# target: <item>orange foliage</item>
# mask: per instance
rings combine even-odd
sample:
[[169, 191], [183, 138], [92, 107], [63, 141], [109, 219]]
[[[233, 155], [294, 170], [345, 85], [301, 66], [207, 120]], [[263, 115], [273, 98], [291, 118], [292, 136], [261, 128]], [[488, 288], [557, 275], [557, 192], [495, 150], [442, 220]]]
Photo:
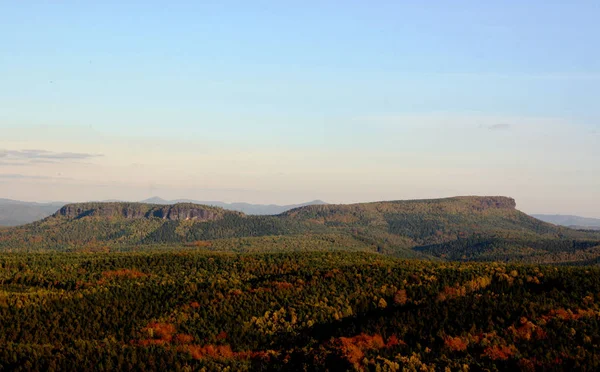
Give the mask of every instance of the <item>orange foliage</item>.
[[398, 339], [396, 335], [393, 335], [389, 337], [387, 342], [386, 347], [389, 348], [399, 345], [405, 345], [407, 344], [403, 341]]
[[260, 351], [246, 351], [234, 352], [229, 345], [206, 345], [202, 346], [198, 345], [182, 345], [176, 350], [190, 353], [193, 359], [199, 360], [207, 358], [226, 359], [257, 359], [265, 361], [269, 361], [272, 355], [278, 354], [274, 350]]
[[[130, 343], [134, 345], [145, 346], [155, 345], [165, 347], [169, 347], [174, 344], [178, 345], [175, 350], [189, 353], [194, 359], [198, 360], [206, 358], [214, 358], [229, 359], [233, 358], [244, 359], [260, 359], [267, 360], [276, 353], [273, 351], [260, 351], [254, 352], [250, 351], [234, 352], [229, 345], [206, 345], [202, 346], [192, 343], [194, 339], [193, 335], [183, 334], [175, 334], [175, 326], [169, 323], [151, 322], [143, 330], [150, 338], [137, 341], [133, 340]], [[218, 341], [227, 339], [227, 333], [221, 332], [216, 337]]]
[[506, 360], [512, 357], [517, 351], [514, 345], [506, 346], [495, 345], [485, 349], [484, 354], [486, 356], [493, 360]]
[[403, 305], [407, 303], [408, 299], [407, 293], [406, 290], [402, 289], [403, 290], [398, 290], [394, 295], [394, 303], [398, 305]]
[[584, 309], [577, 309], [574, 313], [571, 309], [567, 310], [562, 308], [555, 310], [551, 310], [547, 315], [541, 316], [546, 322], [553, 319], [568, 320], [577, 320], [581, 318], [593, 317], [597, 315], [595, 311], [591, 309], [586, 310]]
[[531, 360], [524, 358], [523, 358], [519, 360], [518, 365], [520, 370], [526, 372], [534, 372], [536, 369], [536, 364]]
[[361, 334], [351, 338], [341, 337], [333, 341], [333, 345], [337, 347], [348, 361], [356, 365], [364, 358], [364, 352], [368, 350], [381, 349], [387, 346], [380, 335], [371, 335]]
[[446, 286], [439, 294], [437, 299], [442, 302], [446, 300], [461, 297], [466, 295], [466, 288], [463, 286], [457, 287], [452, 287]]
[[362, 334], [349, 338], [341, 337], [342, 342], [351, 343], [359, 347], [364, 350], [375, 349], [379, 349], [386, 347], [382, 337], [379, 335], [375, 335], [371, 336], [366, 334]]
[[[142, 331], [147, 335], [151, 337], [139, 341], [131, 340], [132, 345], [146, 346], [155, 345], [165, 347], [172, 347], [175, 343], [177, 351], [189, 353], [194, 359], [215, 358], [229, 359], [233, 358], [244, 359], [259, 359], [268, 360], [271, 356], [277, 354], [273, 351], [258, 351], [254, 352], [250, 351], [234, 352], [229, 345], [207, 345], [201, 346], [193, 343], [195, 338], [191, 335], [180, 333], [176, 335], [176, 327], [172, 324], [160, 322], [150, 322]], [[216, 337], [217, 340], [222, 341], [226, 340], [228, 336], [226, 332], [222, 331]], [[189, 306], [194, 307], [193, 303]]]
[[329, 271], [322, 276], [325, 278], [332, 278], [336, 276], [337, 274], [341, 274], [341, 271], [338, 269], [331, 269], [333, 270]]
[[102, 274], [103, 277], [107, 279], [116, 278], [127, 278], [132, 279], [139, 278], [147, 276], [148, 275], [135, 269], [118, 269], [120, 270], [104, 271]]
[[195, 302], [190, 303], [190, 306], [195, 309], [200, 308], [200, 304], [199, 303], [194, 301]]
[[262, 287], [258, 287], [260, 288], [253, 289], [253, 288], [248, 290], [248, 292], [252, 293], [269, 292], [269, 293], [273, 291], [272, 290], [271, 288]]
[[[98, 282], [100, 283], [93, 283], [81, 281], [77, 281], [75, 287], [76, 289], [87, 288], [94, 286], [96, 284], [100, 284], [103, 282], [102, 280]], [[58, 285], [58, 282], [55, 282], [55, 286]]]
[[[160, 345], [162, 346], [168, 343], [167, 341], [160, 339], [145, 339], [137, 342], [138, 345], [143, 346], [156, 345]], [[135, 341], [133, 341], [131, 342], [135, 344]]]
[[152, 337], [150, 338], [161, 340], [166, 342], [170, 342], [172, 340], [176, 330], [174, 325], [167, 323], [151, 322], [145, 327], [143, 331], [144, 331]]
[[492, 281], [492, 277], [477, 277], [472, 280], [466, 282], [464, 285], [461, 286], [457, 283], [454, 287], [447, 286], [440, 292], [437, 299], [441, 302], [452, 299], [465, 296], [467, 293], [474, 292], [479, 290], [484, 289], [490, 285]]
[[222, 345], [218, 346], [214, 345], [207, 345], [203, 346], [193, 345], [185, 345], [183, 350], [185, 350], [189, 352], [193, 358], [197, 360], [205, 358], [232, 358], [237, 355], [234, 353], [229, 345]]
[[512, 333], [515, 340], [520, 340], [529, 341], [533, 337], [538, 340], [543, 339], [547, 337], [546, 333], [541, 327], [537, 326], [523, 317], [520, 320], [520, 326], [518, 327], [512, 326], [508, 328], [508, 331]]
[[288, 282], [274, 282], [273, 285], [275, 287], [278, 289], [290, 289], [294, 287], [294, 285]]
[[184, 334], [177, 334], [175, 337], [175, 342], [179, 344], [188, 344], [193, 342], [194, 341], [194, 337], [190, 335]]
[[43, 238], [41, 234], [40, 236], [34, 236], [28, 239], [29, 241], [29, 243], [39, 243], [43, 242]]
[[444, 343], [446, 347], [453, 351], [466, 351], [469, 343], [469, 340], [465, 338], [459, 337], [452, 337], [448, 336], [444, 338]]
[[535, 338], [539, 340], [542, 340], [547, 338], [548, 336], [546, 332], [540, 327], [537, 327], [534, 332]]

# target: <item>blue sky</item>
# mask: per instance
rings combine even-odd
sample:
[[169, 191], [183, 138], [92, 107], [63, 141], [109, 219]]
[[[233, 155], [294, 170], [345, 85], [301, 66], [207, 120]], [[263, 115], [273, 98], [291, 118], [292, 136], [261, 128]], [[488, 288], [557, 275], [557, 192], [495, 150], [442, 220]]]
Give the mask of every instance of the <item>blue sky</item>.
[[[91, 2], [60, 1], [0, 2], [0, 131], [0, 158], [1, 196], [32, 200], [125, 198], [138, 200], [159, 192], [161, 196], [258, 202], [296, 202], [312, 197], [338, 202], [491, 193], [515, 196], [526, 211], [573, 213], [600, 216], [599, 134], [600, 126], [600, 49], [596, 47], [600, 31], [600, 4], [596, 1], [534, 1], [488, 2], [312, 1], [200, 2]], [[55, 157], [48, 162], [34, 163], [17, 151], [34, 149], [50, 152], [88, 154], [89, 158]]]

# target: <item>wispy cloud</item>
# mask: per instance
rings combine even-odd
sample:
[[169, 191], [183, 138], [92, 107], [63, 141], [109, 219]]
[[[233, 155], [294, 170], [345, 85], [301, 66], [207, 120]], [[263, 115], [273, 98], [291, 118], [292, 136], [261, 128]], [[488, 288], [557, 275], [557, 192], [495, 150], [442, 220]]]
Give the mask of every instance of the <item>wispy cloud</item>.
[[9, 180], [73, 180], [72, 178], [64, 177], [62, 177], [59, 173], [57, 177], [49, 176], [37, 175], [17, 174], [13, 173], [11, 174], [0, 174], [0, 179]]
[[0, 165], [8, 166], [9, 165], [25, 165], [45, 163], [52, 163], [72, 161], [83, 160], [87, 160], [104, 156], [102, 154], [67, 152], [57, 152], [35, 149], [26, 149], [22, 150], [0, 150]]
[[495, 124], [486, 127], [490, 130], [496, 131], [499, 130], [507, 130], [511, 128], [510, 124]]
[[29, 162], [11, 161], [7, 161], [0, 159], [0, 166], [27, 166], [31, 164]]
[[55, 152], [44, 150], [39, 150], [35, 149], [31, 150], [27, 149], [28, 150], [14, 150], [10, 151], [4, 150], [5, 158], [6, 156], [10, 157], [30, 159], [44, 159], [67, 160], [75, 160], [88, 159], [103, 156], [100, 154], [83, 153], [67, 152]]
[[46, 180], [48, 179], [52, 179], [52, 177], [42, 176], [37, 176], [18, 174], [0, 174], [0, 179], [42, 179]]

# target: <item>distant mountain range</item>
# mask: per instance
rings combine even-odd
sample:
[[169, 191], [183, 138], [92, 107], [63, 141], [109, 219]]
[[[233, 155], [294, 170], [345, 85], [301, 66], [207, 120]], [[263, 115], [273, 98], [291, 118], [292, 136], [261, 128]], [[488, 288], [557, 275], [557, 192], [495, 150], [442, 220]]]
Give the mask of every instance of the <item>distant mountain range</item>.
[[55, 250], [139, 249], [145, 246], [186, 246], [210, 247], [215, 250], [243, 252], [252, 249], [270, 249], [287, 251], [293, 249], [311, 250], [318, 246], [333, 250], [358, 250], [409, 258], [449, 259], [453, 260], [543, 262], [589, 262], [600, 259], [600, 232], [579, 231], [541, 221], [517, 210], [515, 201], [511, 198], [466, 196], [443, 199], [392, 201], [339, 205], [308, 205], [292, 209], [277, 215], [251, 215], [214, 206], [183, 202], [172, 204], [153, 203], [99, 202], [68, 204], [48, 218], [24, 226], [0, 230], [0, 251]]
[[236, 211], [251, 215], [275, 215], [280, 214], [292, 209], [312, 205], [323, 205], [328, 203], [320, 200], [316, 200], [301, 204], [283, 205], [279, 205], [271, 204], [267, 205], [244, 203], [226, 203], [218, 201], [201, 201], [188, 199], [166, 200], [159, 197], [154, 197], [141, 201], [141, 203], [167, 205], [171, 205], [181, 203], [189, 203], [201, 205], [206, 205], [219, 207], [227, 210]]
[[583, 229], [600, 230], [600, 219], [583, 217], [568, 215], [555, 215], [537, 214], [531, 215], [540, 220], [557, 225], [565, 226], [578, 229]]
[[61, 202], [43, 203], [25, 202], [7, 199], [0, 199], [0, 226], [16, 226], [36, 221], [49, 216], [66, 204]]
[[[69, 203], [65, 202], [39, 203], [20, 201], [0, 198], [0, 226], [17, 226], [27, 224], [47, 217], [57, 212], [60, 208]], [[190, 203], [214, 206], [228, 210], [241, 212], [250, 215], [273, 215], [280, 214], [288, 210], [302, 206], [313, 205], [328, 204], [322, 201], [317, 200], [302, 204], [288, 205], [267, 205], [243, 203], [227, 203], [216, 201], [198, 201], [187, 199], [181, 199], [170, 201], [157, 197], [154, 197], [141, 201], [141, 203], [168, 205], [180, 203]], [[103, 201], [106, 202], [122, 202], [118, 200]]]

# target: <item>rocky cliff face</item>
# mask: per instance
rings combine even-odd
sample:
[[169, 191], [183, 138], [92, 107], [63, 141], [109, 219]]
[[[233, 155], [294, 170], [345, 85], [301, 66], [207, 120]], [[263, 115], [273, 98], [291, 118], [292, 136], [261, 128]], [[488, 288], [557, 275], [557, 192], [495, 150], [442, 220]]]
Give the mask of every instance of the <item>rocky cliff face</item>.
[[198, 220], [202, 221], [219, 219], [222, 216], [223, 212], [214, 208], [202, 207], [196, 205], [176, 204], [176, 205], [164, 207], [158, 210], [155, 210], [153, 216], [164, 219], [173, 220]]
[[492, 208], [503, 209], [516, 209], [516, 202], [513, 198], [507, 197], [471, 197], [475, 205], [478, 201], [481, 209], [488, 209]]
[[158, 218], [168, 220], [184, 220], [207, 221], [221, 219], [226, 212], [219, 208], [194, 204], [177, 204], [168, 206], [137, 203], [82, 203], [80, 204], [69, 204], [60, 209], [55, 215], [73, 219], [78, 219], [86, 217], [122, 218], [129, 219]]

